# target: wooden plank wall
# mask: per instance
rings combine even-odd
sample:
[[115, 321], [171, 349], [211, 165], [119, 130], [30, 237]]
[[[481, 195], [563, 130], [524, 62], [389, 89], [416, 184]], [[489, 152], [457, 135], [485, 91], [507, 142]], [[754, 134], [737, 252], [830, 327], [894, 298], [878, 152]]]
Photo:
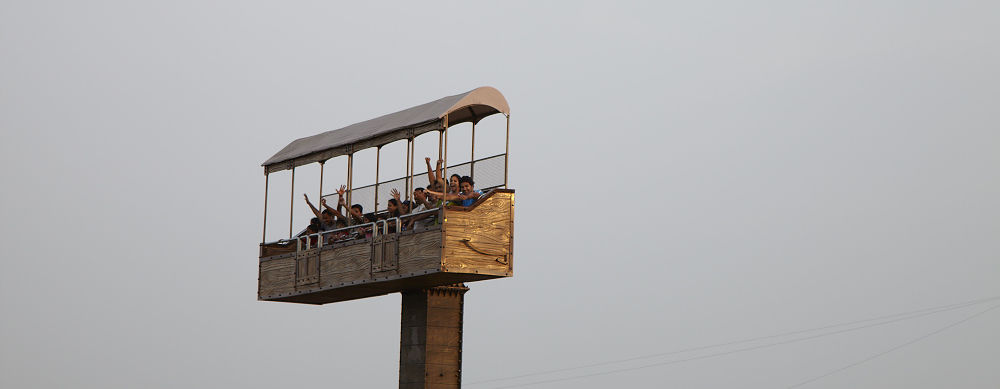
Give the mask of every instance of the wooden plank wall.
[[452, 208], [447, 209], [443, 229], [443, 265], [446, 272], [454, 272], [502, 275], [510, 276], [512, 271], [513, 243], [513, 191], [500, 191], [492, 193], [489, 197], [470, 209]]
[[410, 235], [402, 235], [399, 240], [399, 257], [398, 270], [392, 273], [399, 274], [405, 274], [421, 272], [425, 270], [441, 270], [441, 237], [442, 235], [440, 230], [431, 230], [426, 232], [420, 232]]
[[285, 258], [275, 259], [260, 262], [259, 277], [259, 297], [274, 295], [291, 293], [294, 289], [295, 275], [295, 256]]
[[[325, 248], [319, 253], [319, 283], [302, 284], [296, 289], [295, 280], [295, 256], [287, 258], [269, 259], [260, 262], [259, 299], [269, 296], [288, 295], [310, 290], [327, 290], [345, 286], [350, 283], [386, 277], [413, 274], [422, 274], [426, 271], [441, 271], [441, 230], [434, 229], [413, 234], [404, 234], [399, 236], [399, 261], [396, 269], [372, 273], [371, 258], [372, 245], [368, 242], [339, 247]], [[385, 290], [378, 294], [397, 292], [399, 290]]]

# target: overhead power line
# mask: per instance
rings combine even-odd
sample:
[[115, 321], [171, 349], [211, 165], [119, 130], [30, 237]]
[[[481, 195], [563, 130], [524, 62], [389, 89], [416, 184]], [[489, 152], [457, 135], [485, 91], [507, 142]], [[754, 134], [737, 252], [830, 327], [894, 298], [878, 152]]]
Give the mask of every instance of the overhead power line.
[[513, 388], [610, 374], [703, 359], [797, 342], [873, 327], [947, 311], [955, 310], [996, 300], [1000, 300], [1000, 296], [992, 297], [899, 313], [812, 328], [741, 340], [683, 349], [585, 365], [549, 370], [472, 382], [466, 385], [476, 385], [492, 382], [507, 381], [524, 378], [610, 365], [639, 360], [648, 359], [752, 342], [854, 325], [869, 322], [878, 321], [880, 322], [783, 341], [748, 347], [689, 358], [656, 363], [634, 367], [625, 368], [581, 375], [498, 387], [497, 388]]
[[1000, 308], [1000, 304], [976, 313], [963, 319], [931, 332], [866, 358], [826, 373], [788, 387], [788, 389], [796, 388], [835, 374], [867, 362], [875, 359], [935, 335], [969, 321], [995, 309]]

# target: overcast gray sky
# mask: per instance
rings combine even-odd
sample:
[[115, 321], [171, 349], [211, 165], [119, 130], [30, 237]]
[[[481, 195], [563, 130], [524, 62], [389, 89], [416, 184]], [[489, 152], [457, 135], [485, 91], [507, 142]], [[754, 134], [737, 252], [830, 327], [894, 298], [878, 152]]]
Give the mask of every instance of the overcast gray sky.
[[[463, 371], [466, 387], [625, 388], [885, 388], [994, 388], [1000, 385], [1000, 310], [995, 299], [864, 328], [874, 322], [648, 358], [635, 358], [1000, 296], [1000, 132], [995, 124], [1000, 101], [1000, 4], [988, 1], [656, 2], [623, 4], [580, 2], [422, 2], [395, 4], [253, 1], [87, 2], [7, 1], [0, 3], [0, 159], [5, 167], [1, 181], [0, 388], [395, 387], [398, 367], [399, 294], [317, 307], [256, 301], [257, 247], [261, 234], [264, 178], [259, 164], [292, 140], [488, 84], [501, 90], [511, 104], [511, 184], [517, 191], [515, 277], [471, 284], [466, 299]], [[269, 236], [287, 231], [288, 180], [274, 175]], [[295, 199], [319, 189], [308, 167], [296, 179]], [[490, 118], [476, 141], [496, 139], [503, 121]], [[325, 175], [327, 189], [345, 180], [340, 170]], [[302, 227], [309, 216], [299, 201], [294, 219]]]

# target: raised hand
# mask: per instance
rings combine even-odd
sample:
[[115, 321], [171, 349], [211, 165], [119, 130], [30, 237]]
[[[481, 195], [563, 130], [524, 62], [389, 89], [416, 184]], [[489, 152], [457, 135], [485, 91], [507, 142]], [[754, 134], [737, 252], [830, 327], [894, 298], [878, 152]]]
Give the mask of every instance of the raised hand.
[[338, 195], [342, 197], [346, 192], [346, 185], [341, 185], [339, 189], [337, 191]]
[[320, 205], [325, 206], [327, 202], [325, 198], [321, 198], [320, 203]]
[[391, 188], [390, 194], [392, 197], [398, 201], [400, 200], [400, 193], [394, 187], [392, 190]]

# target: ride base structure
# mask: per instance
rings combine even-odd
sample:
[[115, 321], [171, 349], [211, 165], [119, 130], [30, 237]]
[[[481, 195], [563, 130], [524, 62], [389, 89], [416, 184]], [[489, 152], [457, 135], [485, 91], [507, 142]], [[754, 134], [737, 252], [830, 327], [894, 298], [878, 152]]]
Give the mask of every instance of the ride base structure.
[[[503, 154], [478, 160], [473, 156], [469, 162], [451, 166], [447, 164], [447, 143], [448, 127], [471, 121], [474, 143], [476, 122], [499, 112], [507, 117], [507, 137], [509, 146], [509, 109], [505, 98], [493, 87], [481, 87], [465, 93], [448, 97], [339, 129], [296, 140], [263, 163], [266, 178], [276, 172], [291, 170], [293, 187], [296, 166], [319, 163], [321, 167], [320, 190], [322, 196], [322, 165], [331, 158], [346, 156], [348, 160], [348, 204], [362, 200], [363, 194], [374, 193], [377, 214], [378, 195], [391, 187], [409, 195], [422, 174], [414, 174], [413, 139], [421, 134], [438, 131], [439, 156], [444, 160], [444, 172], [466, 173], [482, 183], [483, 195], [470, 206], [444, 206], [415, 214], [394, 217], [390, 214], [372, 223], [361, 223], [336, 230], [292, 236], [290, 220], [289, 239], [260, 243], [258, 300], [310, 304], [324, 304], [395, 293], [402, 294], [399, 388], [460, 388], [461, 381], [462, 327], [464, 296], [469, 289], [463, 283], [513, 276], [514, 190], [507, 187], [508, 146]], [[407, 177], [374, 184], [374, 188], [351, 188], [354, 151], [403, 140], [407, 142]], [[425, 213], [433, 222], [418, 223], [411, 229], [400, 228], [408, 219]], [[503, 162], [502, 183], [485, 169], [496, 169]], [[367, 231], [344, 239], [348, 231]], [[265, 238], [267, 201], [265, 194]], [[483, 179], [474, 177], [478, 171]]]

